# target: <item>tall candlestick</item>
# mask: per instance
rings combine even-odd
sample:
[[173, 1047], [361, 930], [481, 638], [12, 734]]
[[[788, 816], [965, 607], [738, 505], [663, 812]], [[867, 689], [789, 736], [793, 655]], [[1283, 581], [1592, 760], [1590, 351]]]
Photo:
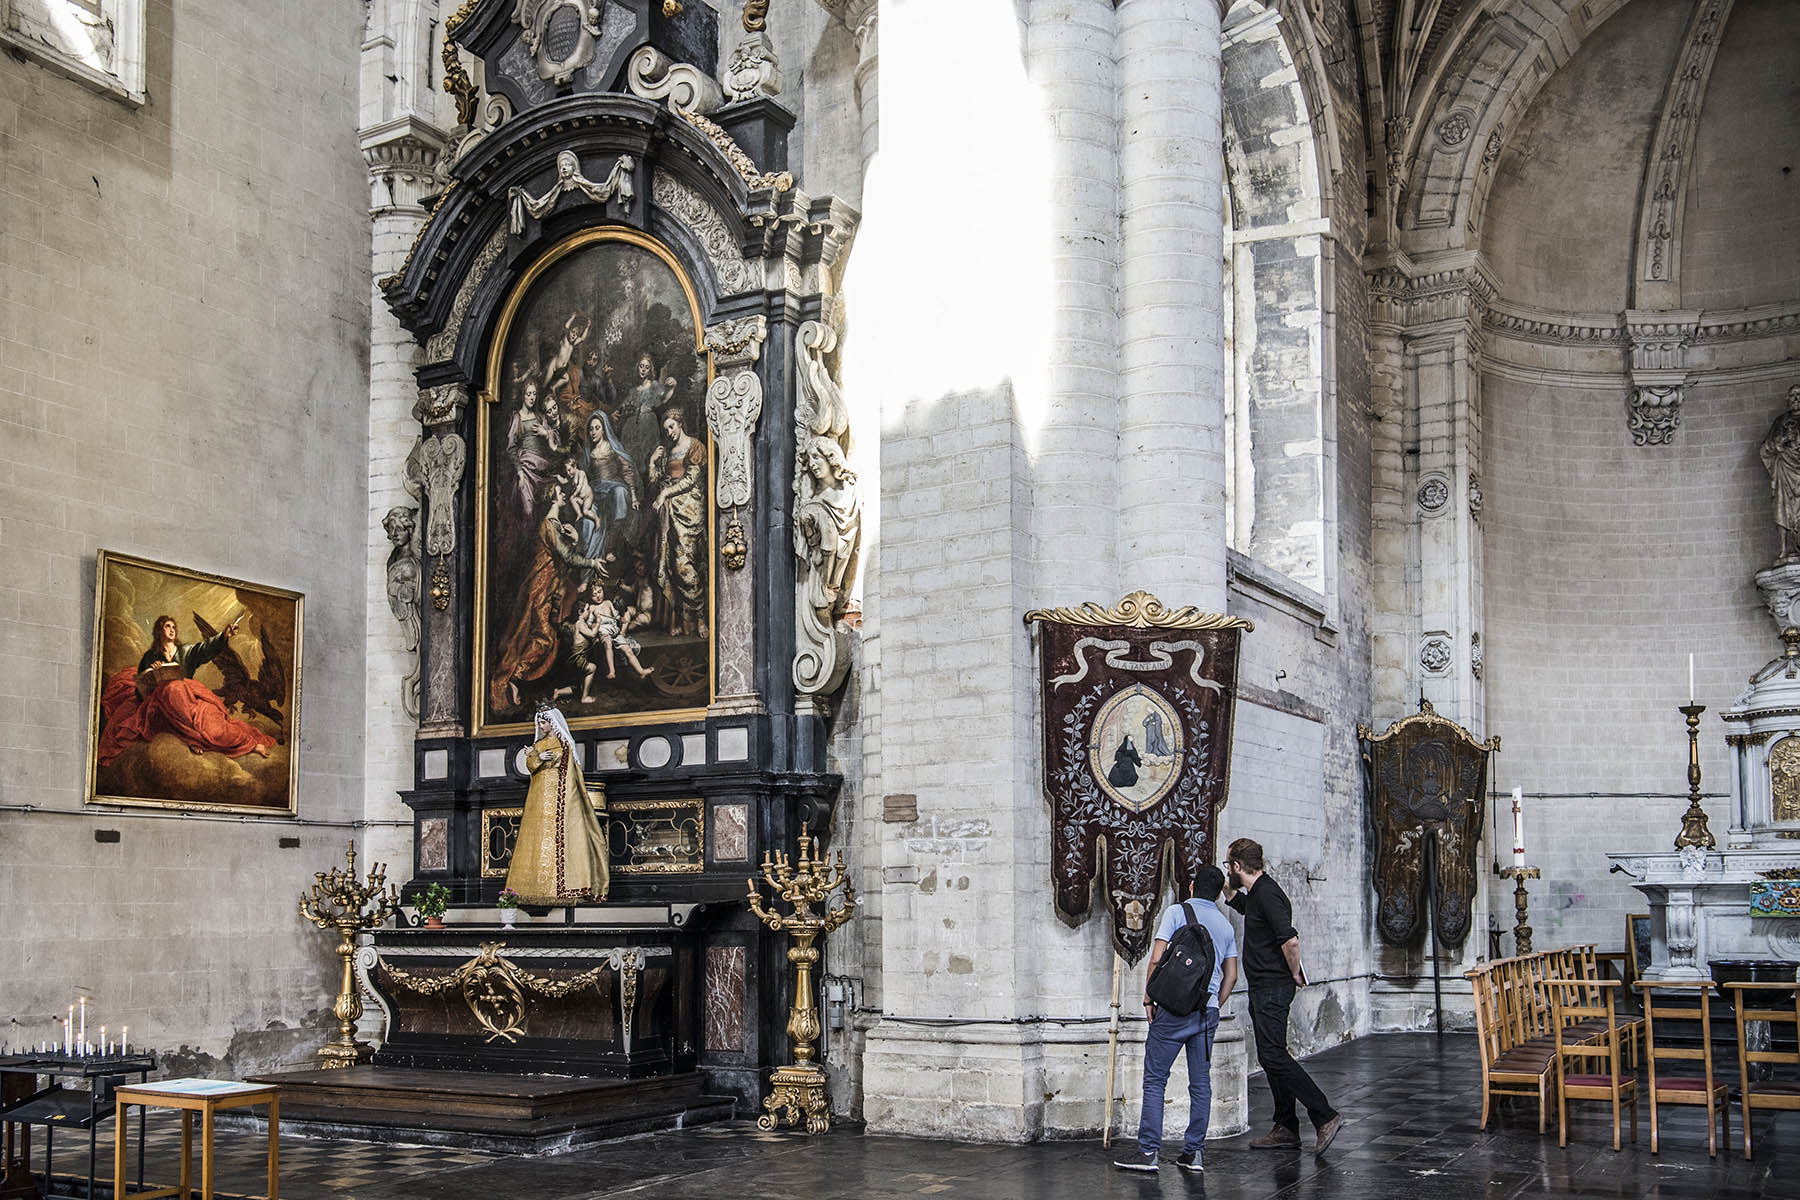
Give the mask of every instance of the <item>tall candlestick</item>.
[[1522, 805], [1522, 787], [1515, 786], [1512, 793], [1512, 805], [1514, 832], [1513, 865], [1521, 868], [1525, 866], [1525, 851]]
[[1695, 677], [1694, 656], [1691, 652], [1689, 655], [1689, 705], [1695, 704]]

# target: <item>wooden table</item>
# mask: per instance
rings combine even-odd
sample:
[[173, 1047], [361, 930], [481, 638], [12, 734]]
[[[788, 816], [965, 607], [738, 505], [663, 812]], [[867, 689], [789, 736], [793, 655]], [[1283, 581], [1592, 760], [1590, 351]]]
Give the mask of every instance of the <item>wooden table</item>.
[[[190, 1200], [193, 1117], [198, 1112], [202, 1120], [202, 1161], [200, 1194], [203, 1200], [212, 1200], [214, 1184], [214, 1113], [232, 1108], [268, 1105], [267, 1164], [268, 1199], [278, 1200], [279, 1087], [219, 1080], [188, 1078], [119, 1087], [116, 1092], [114, 1200], [153, 1200], [160, 1197], [178, 1196]], [[124, 1118], [127, 1107], [179, 1109], [182, 1116], [181, 1180], [178, 1187], [127, 1193], [125, 1174], [127, 1136]]]

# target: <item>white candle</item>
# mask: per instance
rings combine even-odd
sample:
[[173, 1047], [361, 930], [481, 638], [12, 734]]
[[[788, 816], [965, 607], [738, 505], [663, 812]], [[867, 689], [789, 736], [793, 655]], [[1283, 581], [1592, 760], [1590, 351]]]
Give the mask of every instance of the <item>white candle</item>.
[[1695, 702], [1695, 679], [1694, 656], [1691, 652], [1689, 655], [1689, 704], [1691, 707]]
[[107, 1031], [105, 1026], [100, 1026], [100, 1052], [102, 1056], [108, 1054], [107, 1039], [106, 1035]]
[[123, 1026], [121, 1034], [121, 1054], [129, 1054], [129, 1026]]
[[79, 997], [79, 1003], [80, 1009], [79, 1022], [78, 1041], [84, 1046], [87, 1044], [85, 1035], [86, 1027], [85, 997]]
[[74, 1006], [71, 1005], [64, 1023], [64, 1045], [65, 1055], [72, 1055], [74, 1047]]
[[1522, 801], [1522, 787], [1515, 785], [1512, 795], [1513, 820], [1514, 830], [1513, 865], [1519, 869], [1525, 866], [1525, 858]]

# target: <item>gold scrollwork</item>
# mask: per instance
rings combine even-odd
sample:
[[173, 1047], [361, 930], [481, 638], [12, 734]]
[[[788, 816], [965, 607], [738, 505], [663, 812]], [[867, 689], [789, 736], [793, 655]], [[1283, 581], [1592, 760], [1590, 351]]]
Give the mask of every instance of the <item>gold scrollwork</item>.
[[[380, 968], [395, 986], [425, 997], [457, 990], [480, 1026], [489, 1032], [486, 1041], [515, 1041], [526, 1033], [525, 1025], [530, 1006], [526, 993], [550, 999], [564, 998], [599, 982], [615, 965], [610, 962], [564, 979], [552, 979], [528, 973], [501, 955], [504, 943], [483, 942], [477, 957], [461, 964], [456, 970], [441, 976], [419, 976], [383, 961]], [[631, 970], [626, 986], [631, 993], [636, 993], [636, 970]]]
[[1126, 595], [1115, 607], [1107, 608], [1091, 601], [1076, 608], [1033, 609], [1024, 615], [1026, 625], [1039, 621], [1062, 624], [1114, 626], [1193, 630], [1231, 629], [1254, 630], [1253, 622], [1243, 618], [1204, 612], [1193, 606], [1170, 610], [1149, 591], [1139, 590]]
[[466, 0], [462, 7], [444, 21], [441, 57], [444, 70], [442, 88], [456, 99], [458, 123], [465, 126], [473, 123], [476, 114], [480, 92], [464, 69], [454, 41], [454, 35], [470, 14], [480, 0]]
[[1785, 823], [1800, 821], [1800, 735], [1789, 735], [1774, 743], [1769, 752], [1769, 767], [1771, 778], [1772, 815], [1774, 822]]
[[1380, 742], [1389, 740], [1415, 725], [1435, 725], [1441, 727], [1443, 732], [1461, 739], [1476, 749], [1492, 753], [1500, 752], [1501, 738], [1497, 735], [1481, 742], [1460, 725], [1436, 713], [1433, 705], [1427, 700], [1421, 700], [1420, 711], [1394, 722], [1383, 733], [1375, 734], [1370, 726], [1359, 723], [1356, 728], [1359, 739], [1366, 742]]
[[753, 191], [771, 187], [776, 193], [784, 193], [794, 188], [794, 178], [790, 172], [761, 172], [755, 163], [724, 128], [697, 112], [687, 109], [680, 109], [678, 114], [715, 144]]

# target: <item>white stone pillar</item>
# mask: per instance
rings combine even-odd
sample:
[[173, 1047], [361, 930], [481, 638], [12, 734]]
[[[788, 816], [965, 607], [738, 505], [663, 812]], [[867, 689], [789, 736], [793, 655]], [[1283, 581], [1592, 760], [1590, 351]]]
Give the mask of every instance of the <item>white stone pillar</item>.
[[1037, 437], [1033, 518], [1038, 537], [1036, 604], [1109, 603], [1117, 598], [1116, 450], [1119, 433], [1119, 327], [1117, 287], [1121, 205], [1114, 7], [1110, 0], [1072, 0], [1066, 4], [1032, 6], [1026, 38], [1028, 75], [1042, 92], [1052, 134], [1049, 257], [1054, 288], [1045, 416]]
[[1118, 6], [1118, 55], [1122, 104], [1120, 128], [1123, 229], [1121, 272], [1122, 396], [1118, 452], [1120, 573], [1123, 588], [1146, 587], [1169, 603], [1194, 603], [1221, 612], [1225, 604], [1224, 403], [1222, 291], [1223, 178], [1219, 8], [1215, 0], [1125, 0]]
[[[406, 879], [412, 867], [411, 815], [396, 793], [412, 784], [413, 742], [418, 724], [402, 698], [418, 664], [417, 646], [389, 605], [387, 564], [393, 548], [382, 519], [395, 507], [419, 508], [419, 501], [406, 490], [405, 462], [421, 429], [415, 416], [417, 344], [390, 311], [378, 287], [371, 285], [370, 356], [366, 688], [367, 731], [364, 746], [364, 819], [371, 822], [364, 857], [389, 864], [391, 878]], [[449, 137], [436, 122], [442, 97], [431, 88], [437, 5], [433, 0], [378, 0], [369, 7], [363, 54], [360, 144], [371, 174], [371, 280], [378, 280], [400, 268], [426, 215], [423, 201], [437, 189], [433, 171]]]

